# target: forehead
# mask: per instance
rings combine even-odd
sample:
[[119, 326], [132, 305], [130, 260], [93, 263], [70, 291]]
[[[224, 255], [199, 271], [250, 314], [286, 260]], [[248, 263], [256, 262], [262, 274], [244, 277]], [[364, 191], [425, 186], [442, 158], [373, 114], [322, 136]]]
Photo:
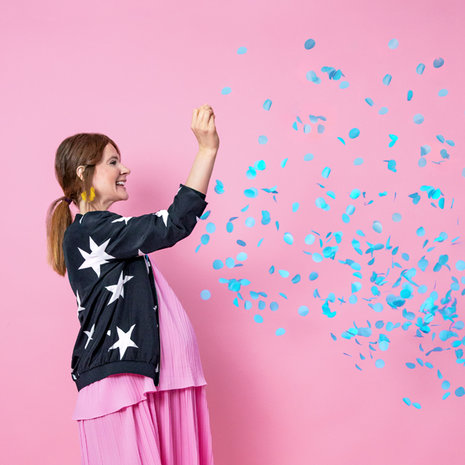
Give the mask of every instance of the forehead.
[[119, 159], [120, 157], [118, 153], [113, 145], [109, 143], [105, 148], [103, 154], [105, 159], [107, 160], [111, 158], [112, 157], [116, 157]]

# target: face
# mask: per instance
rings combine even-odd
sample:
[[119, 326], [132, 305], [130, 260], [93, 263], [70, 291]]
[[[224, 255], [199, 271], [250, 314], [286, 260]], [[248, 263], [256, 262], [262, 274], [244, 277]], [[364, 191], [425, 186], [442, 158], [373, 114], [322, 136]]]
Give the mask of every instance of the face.
[[95, 198], [92, 203], [95, 208], [105, 210], [114, 202], [128, 199], [128, 194], [125, 185], [127, 176], [130, 174], [130, 170], [121, 163], [120, 157], [114, 146], [109, 143], [105, 148], [100, 162], [96, 164], [93, 177], [92, 184], [95, 190]]

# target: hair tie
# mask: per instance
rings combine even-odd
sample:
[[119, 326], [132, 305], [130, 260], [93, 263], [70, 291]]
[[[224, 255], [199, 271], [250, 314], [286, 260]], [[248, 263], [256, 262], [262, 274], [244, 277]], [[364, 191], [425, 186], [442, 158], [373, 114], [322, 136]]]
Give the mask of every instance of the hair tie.
[[64, 197], [63, 200], [67, 202], [69, 204], [71, 204], [72, 201], [73, 200], [67, 197]]

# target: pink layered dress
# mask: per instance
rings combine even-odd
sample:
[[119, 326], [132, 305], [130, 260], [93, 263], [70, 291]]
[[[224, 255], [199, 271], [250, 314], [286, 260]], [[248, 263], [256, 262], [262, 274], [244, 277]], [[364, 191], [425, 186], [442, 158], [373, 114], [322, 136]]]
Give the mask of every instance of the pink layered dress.
[[158, 302], [160, 341], [160, 383], [156, 387], [152, 378], [130, 373], [112, 375], [90, 384], [79, 391], [72, 419], [78, 421], [81, 450], [82, 465], [213, 465], [212, 441], [206, 395], [206, 385], [195, 334], [187, 314], [176, 295], [153, 262], [152, 264]]

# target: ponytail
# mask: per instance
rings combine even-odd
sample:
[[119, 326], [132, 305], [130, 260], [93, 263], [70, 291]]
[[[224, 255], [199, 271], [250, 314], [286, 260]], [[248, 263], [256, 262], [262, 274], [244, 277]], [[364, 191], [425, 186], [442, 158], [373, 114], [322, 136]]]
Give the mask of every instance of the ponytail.
[[47, 251], [47, 259], [48, 263], [59, 275], [64, 276], [66, 271], [63, 249], [62, 245], [64, 234], [67, 228], [72, 222], [72, 217], [69, 205], [65, 197], [61, 197], [53, 202], [48, 209], [46, 217]]

